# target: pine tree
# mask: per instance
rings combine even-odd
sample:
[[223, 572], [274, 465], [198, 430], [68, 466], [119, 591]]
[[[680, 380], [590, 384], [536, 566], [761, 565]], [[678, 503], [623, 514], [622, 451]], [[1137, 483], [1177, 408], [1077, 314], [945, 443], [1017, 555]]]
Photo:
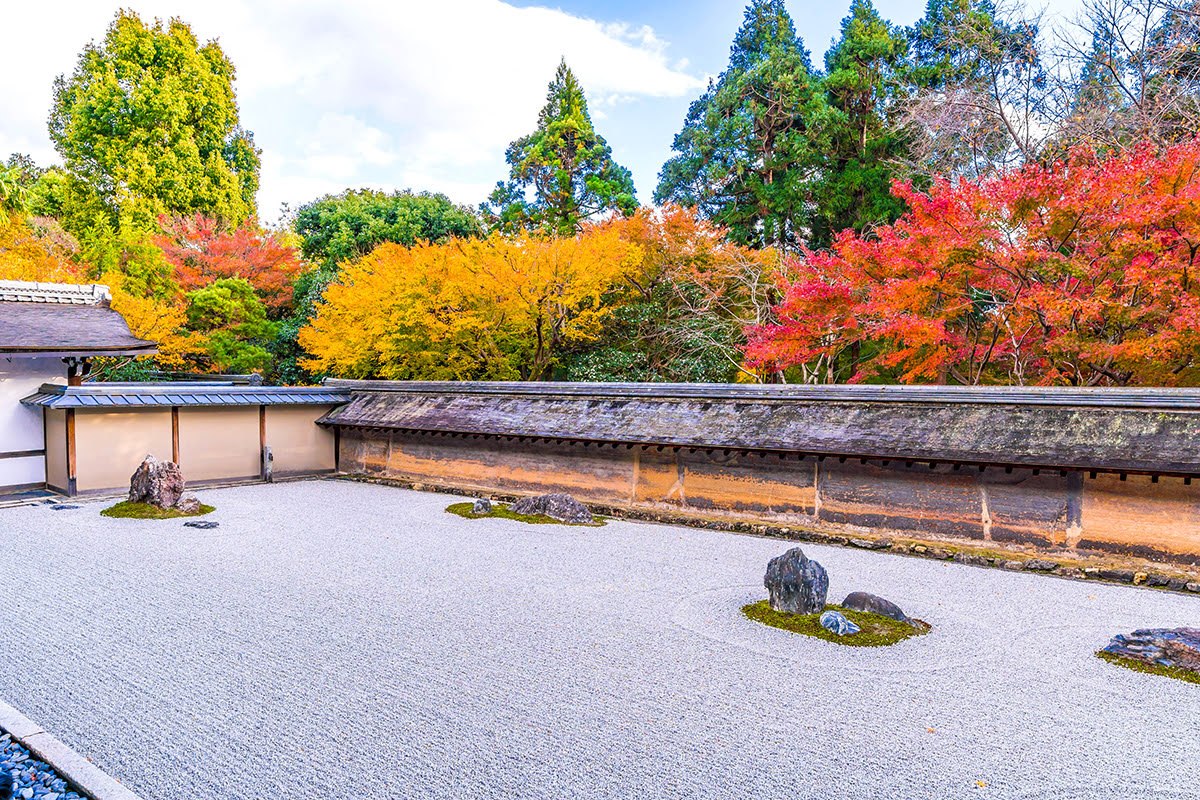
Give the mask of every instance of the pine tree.
[[733, 42], [728, 67], [690, 107], [685, 122], [672, 146], [676, 154], [663, 166], [655, 194], [656, 203], [673, 202], [698, 208], [701, 215], [728, 229], [730, 237], [739, 244], [792, 248], [810, 236], [813, 211], [813, 187], [820, 161], [810, 128], [823, 112], [823, 98], [808, 55], [782, 0], [754, 0], [746, 11], [744, 21]]
[[511, 169], [508, 183], [500, 182], [483, 208], [494, 228], [510, 232], [522, 229], [538, 229], [561, 235], [572, 235], [579, 230], [583, 221], [606, 212], [632, 213], [638, 207], [631, 172], [613, 160], [610, 146], [593, 128], [582, 86], [563, 60], [548, 88], [546, 105], [539, 114], [537, 130], [511, 143], [506, 152], [506, 160]]

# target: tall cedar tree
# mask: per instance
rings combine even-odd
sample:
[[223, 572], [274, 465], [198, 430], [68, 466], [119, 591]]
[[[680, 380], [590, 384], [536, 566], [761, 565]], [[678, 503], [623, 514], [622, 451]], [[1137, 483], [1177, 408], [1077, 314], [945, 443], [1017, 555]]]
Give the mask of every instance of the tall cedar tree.
[[824, 112], [823, 97], [806, 49], [796, 32], [782, 0], [755, 0], [746, 10], [744, 21], [733, 42], [728, 67], [690, 107], [682, 130], [674, 137], [674, 155], [661, 170], [654, 200], [698, 207], [701, 215], [727, 229], [732, 240], [742, 245], [793, 248], [810, 238], [814, 208], [813, 185], [819, 171], [820, 149], [812, 128]]
[[574, 235], [589, 218], [607, 212], [633, 213], [638, 208], [631, 172], [613, 160], [610, 146], [593, 126], [582, 87], [564, 60], [558, 67], [554, 79], [549, 85], [546, 105], [539, 114], [537, 130], [511, 143], [506, 152], [506, 160], [510, 167], [510, 181], [498, 183], [485, 206], [494, 226], [507, 233], [522, 229], [539, 230], [560, 235]]
[[120, 10], [102, 42], [85, 46], [73, 74], [56, 78], [49, 126], [51, 138], [65, 165], [75, 196], [74, 213], [85, 218], [68, 227], [90, 226], [96, 213], [107, 214], [108, 224], [122, 230], [132, 227], [149, 231], [161, 214], [206, 213], [235, 226], [254, 215], [260, 159], [251, 134], [240, 127], [234, 88], [234, 67], [215, 41], [201, 45], [187, 24], [177, 19], [147, 25], [133, 12]]
[[829, 108], [824, 122], [822, 139], [826, 162], [817, 195], [817, 218], [809, 246], [826, 246], [839, 231], [849, 228], [861, 232], [875, 225], [893, 222], [904, 210], [902, 202], [890, 190], [898, 160], [907, 154], [907, 137], [891, 118], [896, 103], [905, 93], [907, 42], [903, 34], [881, 18], [869, 0], [854, 0], [850, 14], [842, 21], [842, 37], [826, 54], [826, 75], [823, 81]]

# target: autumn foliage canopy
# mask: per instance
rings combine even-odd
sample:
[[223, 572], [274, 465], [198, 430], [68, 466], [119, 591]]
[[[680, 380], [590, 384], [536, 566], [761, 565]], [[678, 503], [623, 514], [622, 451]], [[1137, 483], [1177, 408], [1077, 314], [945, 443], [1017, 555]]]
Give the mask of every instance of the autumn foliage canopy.
[[1139, 147], [1102, 160], [1084, 149], [1048, 166], [1034, 165], [975, 181], [937, 180], [926, 193], [902, 183], [893, 188], [911, 209], [895, 223], [864, 234], [843, 231], [829, 251], [804, 252], [790, 263], [776, 322], [752, 329], [747, 353], [751, 361], [765, 368], [801, 370], [807, 380], [834, 381], [1112, 385], [1138, 384], [1193, 385], [1200, 383], [1200, 290], [1195, 274], [1200, 243], [1200, 142], [1190, 142], [1160, 151]]

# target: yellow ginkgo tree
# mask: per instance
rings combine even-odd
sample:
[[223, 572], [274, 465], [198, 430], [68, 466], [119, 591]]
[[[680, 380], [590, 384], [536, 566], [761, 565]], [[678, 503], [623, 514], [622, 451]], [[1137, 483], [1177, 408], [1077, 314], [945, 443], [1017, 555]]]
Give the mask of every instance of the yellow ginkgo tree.
[[622, 239], [616, 230], [597, 227], [574, 237], [542, 237], [526, 234], [405, 247], [386, 243], [356, 262], [344, 266], [338, 283], [330, 286], [311, 323], [299, 332], [299, 342], [309, 355], [303, 366], [314, 372], [361, 378], [536, 380], [549, 378], [563, 349], [598, 338], [612, 306], [603, 300], [607, 294], [624, 290], [627, 278], [642, 260], [639, 246]]

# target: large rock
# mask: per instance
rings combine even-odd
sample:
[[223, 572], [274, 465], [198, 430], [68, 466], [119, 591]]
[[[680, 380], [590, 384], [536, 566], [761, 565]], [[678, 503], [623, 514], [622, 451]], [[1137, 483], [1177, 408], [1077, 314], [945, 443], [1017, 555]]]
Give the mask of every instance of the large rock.
[[594, 522], [594, 517], [584, 505], [570, 495], [555, 493], [519, 499], [510, 506], [511, 511], [518, 514], [533, 516], [542, 515], [567, 523], [585, 524]]
[[177, 464], [167, 461], [160, 461], [152, 455], [148, 455], [131, 476], [129, 500], [133, 502], [144, 502], [163, 508], [172, 508], [178, 503], [184, 492], [184, 479], [181, 471]]
[[1200, 628], [1181, 627], [1170, 629], [1139, 629], [1130, 634], [1115, 635], [1103, 651], [1161, 666], [1184, 668], [1200, 672]]
[[901, 622], [912, 622], [897, 605], [879, 596], [865, 592], [853, 592], [845, 598], [841, 605], [845, 608], [852, 610], [877, 614], [888, 617]]
[[491, 514], [493, 510], [493, 506], [490, 500], [485, 498], [481, 498], [474, 501], [472, 508], [472, 515], [481, 516]]
[[770, 560], [763, 582], [768, 591], [770, 606], [777, 611], [804, 614], [818, 613], [825, 607], [828, 588], [828, 576], [825, 570], [818, 562], [808, 559], [800, 548], [796, 547]]

